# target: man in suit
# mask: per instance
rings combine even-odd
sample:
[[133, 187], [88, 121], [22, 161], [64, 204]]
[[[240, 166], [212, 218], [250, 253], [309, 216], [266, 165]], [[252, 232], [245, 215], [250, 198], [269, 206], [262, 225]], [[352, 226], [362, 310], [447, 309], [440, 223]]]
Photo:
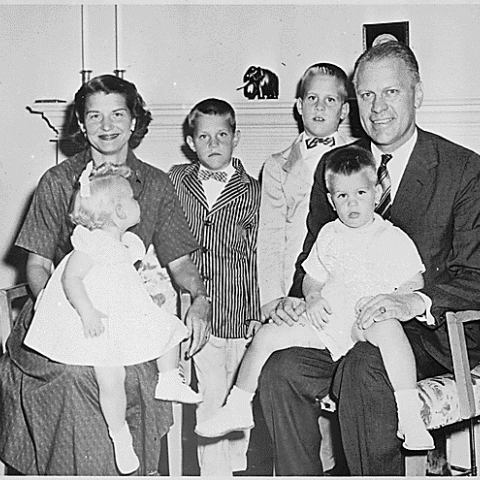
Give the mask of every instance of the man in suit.
[[[363, 53], [356, 62], [353, 80], [358, 103], [361, 123], [369, 138], [356, 143], [372, 151], [380, 170], [387, 168], [389, 182], [384, 191], [390, 202], [382, 213], [414, 240], [426, 267], [425, 288], [418, 292], [402, 295], [380, 295], [372, 298], [364, 307], [358, 320], [366, 325], [395, 317], [401, 321], [414, 351], [419, 379], [453, 370], [445, 322], [445, 311], [480, 308], [480, 156], [437, 135], [423, 131], [416, 126], [416, 110], [422, 105], [423, 89], [415, 56], [406, 45], [396, 42], [384, 42]], [[276, 472], [281, 475], [315, 475], [320, 471], [315, 453], [320, 442], [314, 423], [318, 413], [318, 399], [330, 390], [332, 380], [338, 408], [343, 444], [351, 475], [401, 475], [405, 473], [401, 449], [401, 439], [397, 438], [397, 417], [393, 391], [377, 348], [367, 343], [359, 343], [336, 364], [325, 350], [293, 348], [272, 355], [260, 378], [260, 392], [263, 410], [276, 447]], [[297, 262], [296, 276], [290, 294], [271, 316], [277, 321], [295, 322], [303, 308], [302, 291], [303, 270], [300, 265], [307, 257], [321, 227], [336, 217], [327, 200], [323, 171], [328, 152], [318, 166], [312, 190], [304, 249]], [[480, 362], [480, 329], [477, 322], [466, 327], [467, 345], [472, 366]]]

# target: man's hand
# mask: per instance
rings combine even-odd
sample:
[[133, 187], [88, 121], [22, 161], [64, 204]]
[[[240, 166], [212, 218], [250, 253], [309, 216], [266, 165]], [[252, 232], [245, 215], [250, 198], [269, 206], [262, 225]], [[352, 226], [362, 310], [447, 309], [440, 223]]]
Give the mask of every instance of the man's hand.
[[205, 295], [198, 295], [193, 301], [186, 315], [186, 325], [190, 333], [190, 346], [186, 355], [187, 358], [190, 358], [202, 349], [209, 339], [211, 331], [212, 311], [210, 300]]
[[281, 301], [282, 301], [283, 297], [279, 297], [261, 306], [261, 320], [264, 324], [265, 323], [271, 318], [272, 313], [274, 313], [277, 307]]
[[270, 317], [277, 325], [281, 325], [282, 323], [286, 323], [291, 326], [292, 325], [299, 320], [300, 316], [305, 312], [305, 303], [304, 299], [295, 297], [283, 297], [279, 302], [275, 310], [271, 313]]
[[396, 319], [403, 323], [417, 316], [422, 315], [425, 311], [425, 303], [421, 296], [415, 293], [409, 294], [384, 294], [371, 297], [364, 297], [359, 300], [355, 307], [355, 312], [357, 317], [356, 322], [361, 329], [368, 329], [373, 323], [392, 319]]
[[245, 336], [246, 339], [251, 339], [261, 327], [262, 326], [262, 322], [253, 319], [248, 321], [248, 325], [247, 332]]

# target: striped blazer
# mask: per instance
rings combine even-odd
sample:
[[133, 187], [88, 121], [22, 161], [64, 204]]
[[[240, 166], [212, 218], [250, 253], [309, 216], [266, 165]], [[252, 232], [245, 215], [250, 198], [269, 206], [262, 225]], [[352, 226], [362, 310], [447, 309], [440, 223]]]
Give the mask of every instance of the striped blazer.
[[213, 319], [212, 334], [221, 338], [243, 338], [246, 332], [246, 320], [260, 318], [260, 306], [257, 273], [257, 243], [261, 190], [259, 182], [247, 174], [240, 160], [233, 157], [232, 161], [235, 171], [215, 203], [210, 210], [201, 182], [198, 178], [199, 163], [175, 165], [170, 169], [169, 173], [193, 234], [202, 247], [191, 255], [205, 283], [208, 294], [212, 300]]

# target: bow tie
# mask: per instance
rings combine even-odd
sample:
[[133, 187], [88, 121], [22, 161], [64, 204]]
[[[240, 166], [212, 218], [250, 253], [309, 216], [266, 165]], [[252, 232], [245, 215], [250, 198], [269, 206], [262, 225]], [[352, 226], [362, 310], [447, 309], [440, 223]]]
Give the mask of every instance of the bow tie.
[[228, 178], [226, 172], [222, 171], [213, 171], [205, 169], [199, 169], [198, 176], [199, 180], [204, 181], [211, 179], [224, 183], [226, 183]]
[[316, 137], [312, 138], [308, 138], [306, 139], [306, 143], [307, 149], [310, 149], [316, 147], [317, 145], [322, 144], [328, 146], [334, 146], [335, 144], [335, 140], [333, 137], [329, 137], [319, 138]]

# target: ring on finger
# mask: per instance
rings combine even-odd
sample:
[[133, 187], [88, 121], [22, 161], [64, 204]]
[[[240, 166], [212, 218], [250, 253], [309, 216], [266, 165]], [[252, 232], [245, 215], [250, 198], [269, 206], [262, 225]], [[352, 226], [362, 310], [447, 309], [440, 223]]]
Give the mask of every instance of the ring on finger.
[[382, 314], [386, 313], [386, 308], [383, 306], [382, 305], [379, 309], [380, 313], [382, 313]]

